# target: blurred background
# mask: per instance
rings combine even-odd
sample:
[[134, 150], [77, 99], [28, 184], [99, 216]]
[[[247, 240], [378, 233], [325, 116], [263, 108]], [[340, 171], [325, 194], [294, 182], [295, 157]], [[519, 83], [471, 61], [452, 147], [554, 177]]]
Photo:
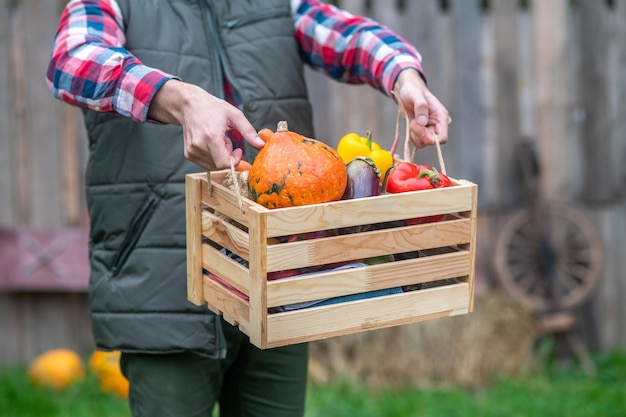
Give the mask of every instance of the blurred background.
[[[343, 0], [334, 2], [351, 12], [368, 15], [387, 25], [418, 47], [430, 88], [447, 107], [453, 119], [449, 142], [441, 147], [448, 175], [479, 184], [479, 216], [475, 313], [468, 315], [312, 343], [311, 378], [320, 384], [339, 376], [352, 376], [377, 386], [410, 383], [452, 382], [472, 386], [485, 384], [495, 375], [522, 375], [532, 367], [542, 338], [555, 340], [554, 355], [579, 361], [591, 376], [595, 371], [592, 355], [626, 348], [626, 241], [626, 0], [548, 0], [538, 1], [496, 0]], [[87, 306], [87, 222], [83, 190], [83, 173], [87, 156], [87, 144], [80, 111], [54, 99], [45, 85], [44, 76], [63, 0], [0, 0], [0, 287], [0, 365], [24, 364], [45, 350], [64, 346], [84, 353], [93, 349]], [[368, 87], [343, 85], [307, 70], [318, 138], [334, 145], [345, 133], [372, 131], [374, 140], [389, 149], [398, 129], [401, 145], [404, 139], [404, 122], [397, 123], [397, 107], [393, 100]], [[416, 162], [439, 165], [433, 148], [417, 151]]]

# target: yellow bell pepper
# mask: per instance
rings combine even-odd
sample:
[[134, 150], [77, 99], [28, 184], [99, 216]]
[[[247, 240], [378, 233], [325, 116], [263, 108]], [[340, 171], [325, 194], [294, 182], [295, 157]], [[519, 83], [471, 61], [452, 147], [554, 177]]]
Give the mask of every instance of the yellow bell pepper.
[[349, 133], [342, 137], [339, 142], [337, 148], [338, 153], [347, 164], [354, 158], [358, 156], [368, 157], [373, 160], [383, 179], [387, 171], [393, 164], [393, 157], [390, 152], [380, 147], [380, 145], [373, 141], [371, 137], [371, 131], [366, 131], [366, 137], [361, 136], [356, 133]]

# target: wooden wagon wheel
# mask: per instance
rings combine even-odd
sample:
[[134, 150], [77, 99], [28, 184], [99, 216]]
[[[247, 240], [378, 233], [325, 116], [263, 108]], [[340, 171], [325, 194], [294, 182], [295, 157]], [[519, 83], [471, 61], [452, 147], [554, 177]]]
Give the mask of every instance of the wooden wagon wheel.
[[604, 256], [602, 241], [599, 232], [593, 223], [582, 213], [573, 207], [558, 203], [545, 201], [537, 201], [515, 213], [506, 223], [497, 238], [494, 259], [497, 276], [504, 288], [524, 304], [538, 312], [542, 312], [571, 309], [584, 301], [596, 285], [599, 278]]

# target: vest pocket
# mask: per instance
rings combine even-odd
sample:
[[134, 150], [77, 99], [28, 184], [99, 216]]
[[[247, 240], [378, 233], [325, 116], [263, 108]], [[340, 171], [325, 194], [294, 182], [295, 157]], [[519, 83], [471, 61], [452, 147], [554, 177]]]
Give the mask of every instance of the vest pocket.
[[154, 212], [156, 208], [158, 200], [156, 196], [152, 196], [144, 207], [134, 219], [124, 239], [111, 269], [112, 276], [116, 276], [125, 264], [130, 254], [135, 247]]

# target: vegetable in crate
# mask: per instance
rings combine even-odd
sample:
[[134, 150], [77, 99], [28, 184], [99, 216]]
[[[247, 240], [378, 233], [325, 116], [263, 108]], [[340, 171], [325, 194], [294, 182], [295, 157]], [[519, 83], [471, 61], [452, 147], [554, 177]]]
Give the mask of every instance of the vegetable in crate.
[[[356, 199], [376, 196], [380, 194], [380, 173], [373, 160], [367, 157], [358, 156], [351, 160], [346, 166], [346, 170], [348, 178], [347, 185], [342, 200]], [[356, 233], [366, 231], [370, 229], [372, 225], [359, 225], [361, 226], [348, 227], [339, 229], [339, 234]]]
[[373, 160], [380, 173], [382, 179], [393, 163], [393, 155], [388, 151], [381, 148], [379, 144], [373, 141], [371, 131], [366, 131], [366, 137], [361, 136], [356, 133], [350, 133], [342, 137], [338, 144], [337, 151], [346, 164], [356, 157], [360, 156], [367, 157]]
[[422, 190], [436, 188], [443, 188], [451, 185], [450, 179], [444, 174], [438, 172], [430, 166], [422, 164], [416, 164], [409, 162], [401, 162], [390, 169], [384, 180], [385, 191], [389, 193], [397, 193]]
[[380, 191], [380, 173], [373, 160], [367, 157], [356, 157], [346, 164], [347, 180], [347, 185], [342, 199], [346, 200], [351, 199], [375, 196], [379, 195]]
[[341, 199], [347, 183], [347, 175], [344, 161], [333, 148], [315, 139], [308, 138], [288, 130], [287, 122], [282, 121], [278, 123], [277, 131], [269, 136], [267, 131], [259, 134], [266, 142], [265, 146], [260, 150], [250, 169], [248, 177], [248, 188], [251, 199], [268, 208], [277, 208], [329, 202]]
[[[416, 164], [409, 162], [400, 162], [389, 170], [384, 180], [384, 190], [389, 193], [398, 193], [448, 187], [452, 183], [447, 175], [440, 173], [428, 165], [420, 164]], [[411, 225], [438, 221], [442, 219], [444, 215], [434, 215], [430, 216], [407, 219], [406, 224]]]

